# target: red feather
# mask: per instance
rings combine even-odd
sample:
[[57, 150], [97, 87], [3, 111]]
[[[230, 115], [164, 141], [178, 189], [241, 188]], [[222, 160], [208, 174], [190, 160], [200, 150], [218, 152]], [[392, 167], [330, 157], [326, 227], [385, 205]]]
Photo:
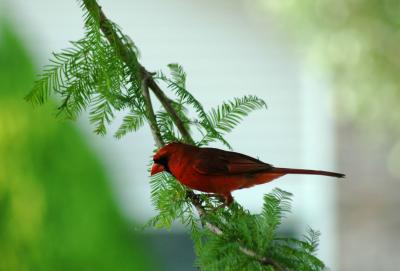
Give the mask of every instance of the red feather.
[[343, 178], [345, 174], [324, 171], [286, 168], [276, 168], [271, 165], [254, 158], [239, 153], [226, 151], [214, 148], [201, 148], [181, 143], [171, 143], [161, 149], [153, 156], [154, 164], [151, 173], [153, 175], [161, 171], [167, 171], [173, 175], [179, 182], [193, 189], [205, 192], [217, 194], [223, 196], [229, 205], [233, 200], [231, 192], [238, 189], [247, 188], [252, 186], [269, 182], [277, 178], [287, 174], [306, 174], [330, 176], [334, 177]]

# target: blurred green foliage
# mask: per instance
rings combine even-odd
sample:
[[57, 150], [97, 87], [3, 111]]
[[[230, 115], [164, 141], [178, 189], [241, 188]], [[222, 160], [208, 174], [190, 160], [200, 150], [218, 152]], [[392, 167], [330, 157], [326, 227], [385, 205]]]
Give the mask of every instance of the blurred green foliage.
[[22, 44], [7, 25], [0, 25], [0, 269], [9, 271], [42, 270], [148, 270], [144, 249], [135, 237], [117, 210], [104, 170], [92, 151], [71, 124], [55, 120], [51, 105], [33, 110], [31, 105], [24, 101], [23, 97], [32, 86], [34, 78], [34, 66]]
[[324, 64], [332, 73], [339, 99], [338, 106], [341, 116], [348, 120], [361, 124], [378, 134], [396, 138], [400, 135], [400, 25], [400, 0], [304, 0], [300, 1], [290, 0], [258, 0], [266, 9], [269, 13], [279, 17], [298, 38], [304, 42], [309, 55], [312, 59]]

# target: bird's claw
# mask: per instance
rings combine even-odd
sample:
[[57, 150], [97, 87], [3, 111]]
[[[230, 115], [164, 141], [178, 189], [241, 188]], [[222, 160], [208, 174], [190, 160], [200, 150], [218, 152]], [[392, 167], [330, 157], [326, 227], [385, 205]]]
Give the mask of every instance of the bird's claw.
[[212, 212], [214, 212], [222, 208], [224, 209], [225, 207], [229, 207], [225, 202], [211, 209]]
[[216, 194], [208, 193], [204, 193], [206, 194], [202, 194], [204, 195], [211, 198], [215, 198], [222, 202], [225, 202], [226, 201], [224, 197], [220, 195]]

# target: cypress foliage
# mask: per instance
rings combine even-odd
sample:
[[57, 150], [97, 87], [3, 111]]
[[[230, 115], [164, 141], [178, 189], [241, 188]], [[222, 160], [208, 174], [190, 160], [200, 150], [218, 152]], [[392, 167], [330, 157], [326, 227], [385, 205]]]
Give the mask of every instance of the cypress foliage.
[[[186, 88], [186, 74], [179, 64], [168, 64], [170, 74], [147, 72], [138, 61], [138, 50], [130, 39], [113, 23], [107, 19], [95, 0], [81, 0], [84, 13], [85, 36], [81, 40], [71, 43], [71, 47], [53, 55], [50, 65], [44, 68], [26, 99], [36, 105], [44, 103], [54, 93], [62, 98], [58, 111], [64, 118], [75, 119], [84, 109], [89, 111], [91, 121], [97, 134], [104, 135], [107, 131], [107, 124], [113, 121], [115, 113], [129, 108], [129, 112], [125, 117], [122, 124], [115, 134], [115, 138], [120, 138], [129, 132], [137, 131], [148, 120], [155, 136], [161, 136], [159, 142], [186, 141], [202, 147], [216, 140], [231, 148], [230, 144], [223, 137], [230, 132], [250, 113], [255, 110], [266, 108], [266, 103], [260, 98], [250, 95], [224, 102], [219, 106], [207, 112], [202, 105]], [[319, 233], [310, 229], [302, 239], [282, 237], [277, 234], [277, 229], [285, 216], [290, 210], [291, 194], [279, 189], [275, 189], [264, 197], [263, 211], [259, 214], [252, 214], [237, 203], [228, 208], [215, 209], [220, 203], [218, 199], [202, 194], [197, 194], [183, 186], [170, 175], [164, 173], [153, 176], [150, 181], [152, 202], [159, 214], [146, 224], [158, 228], [169, 228], [176, 219], [184, 224], [191, 233], [198, 258], [196, 264], [202, 270], [322, 270], [325, 266], [315, 255], [318, 243]], [[145, 94], [149, 87], [164, 106], [154, 112], [149, 98]], [[174, 99], [167, 98], [157, 85], [160, 81], [166, 85]], [[189, 118], [186, 113], [190, 107], [196, 112], [196, 118]], [[197, 128], [201, 137], [192, 139], [190, 132]]]

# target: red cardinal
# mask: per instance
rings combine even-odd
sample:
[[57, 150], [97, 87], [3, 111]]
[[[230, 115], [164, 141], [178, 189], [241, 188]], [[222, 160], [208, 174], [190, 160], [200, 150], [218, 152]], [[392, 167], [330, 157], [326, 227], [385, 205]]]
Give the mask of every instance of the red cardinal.
[[173, 175], [178, 181], [190, 188], [201, 191], [216, 194], [224, 197], [226, 205], [232, 204], [233, 199], [231, 192], [238, 189], [247, 188], [256, 185], [266, 183], [287, 174], [306, 174], [330, 176], [334, 177], [343, 178], [345, 174], [324, 171], [286, 168], [278, 168], [254, 158], [239, 153], [226, 151], [214, 148], [201, 148], [187, 144], [177, 143], [171, 143], [159, 149], [153, 158], [154, 164], [151, 171], [151, 175], [166, 171]]

